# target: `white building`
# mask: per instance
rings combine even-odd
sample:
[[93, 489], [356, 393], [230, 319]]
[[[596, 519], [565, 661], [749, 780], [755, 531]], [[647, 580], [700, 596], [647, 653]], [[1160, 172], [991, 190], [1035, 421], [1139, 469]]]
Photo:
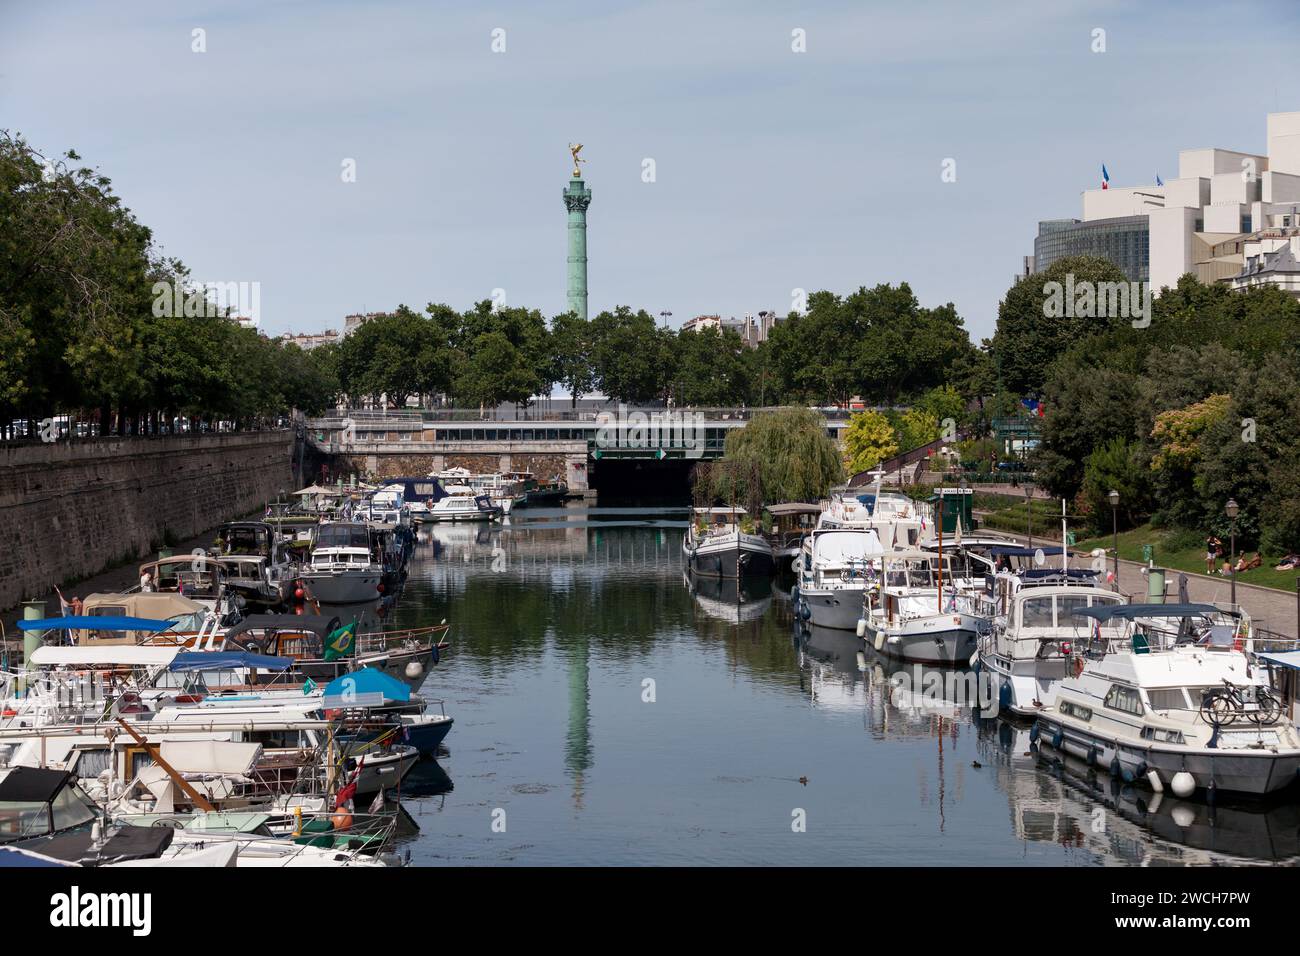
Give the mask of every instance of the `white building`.
[[[1149, 280], [1154, 290], [1175, 285], [1181, 275], [1191, 272], [1204, 282], [1231, 281], [1243, 270], [1253, 235], [1296, 225], [1300, 207], [1300, 111], [1267, 115], [1267, 153], [1261, 154], [1214, 148], [1181, 150], [1177, 177], [1156, 185], [1085, 190], [1082, 195], [1082, 219], [1041, 221], [1035, 245], [1034, 271], [1039, 272], [1064, 255], [1091, 253], [1111, 258], [1133, 281]], [[1283, 266], [1280, 250], [1260, 236], [1255, 253]], [[1276, 273], [1256, 270], [1256, 278]]]

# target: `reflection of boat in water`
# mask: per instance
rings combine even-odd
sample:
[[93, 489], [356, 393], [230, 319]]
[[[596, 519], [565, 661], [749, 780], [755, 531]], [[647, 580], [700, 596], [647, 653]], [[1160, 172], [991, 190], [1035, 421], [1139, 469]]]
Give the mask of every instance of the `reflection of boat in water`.
[[981, 692], [975, 672], [915, 663], [906, 663], [862, 647], [862, 643], [852, 632], [806, 624], [802, 624], [803, 666], [809, 673], [814, 704], [833, 710], [864, 712], [871, 733], [884, 737], [918, 737], [944, 733], [953, 734], [972, 708], [987, 704], [990, 691], [985, 686]]
[[992, 770], [1009, 797], [1013, 825], [1019, 839], [1055, 844], [1096, 854], [1104, 864], [1117, 865], [1240, 865], [1261, 862], [1295, 862], [1300, 859], [1300, 808], [1291, 802], [1269, 806], [1256, 801], [1230, 801], [1222, 797], [1214, 804], [1176, 799], [1170, 794], [1156, 795], [1118, 780], [1072, 756], [1057, 761], [1031, 745], [1027, 728], [996, 719], [977, 722], [977, 750], [985, 767]]
[[683, 583], [691, 593], [700, 609], [711, 618], [735, 624], [758, 620], [765, 616], [772, 603], [772, 588], [770, 578], [736, 580], [695, 575], [686, 570], [683, 574]]

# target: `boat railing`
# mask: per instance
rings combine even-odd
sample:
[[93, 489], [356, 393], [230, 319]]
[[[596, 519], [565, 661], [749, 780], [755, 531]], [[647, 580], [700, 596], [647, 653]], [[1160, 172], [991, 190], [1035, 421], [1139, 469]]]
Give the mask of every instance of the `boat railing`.
[[445, 623], [432, 626], [375, 631], [359, 633], [356, 637], [358, 652], [373, 652], [408, 646], [427, 647], [437, 644], [440, 649], [448, 645], [440, 639], [449, 632], [450, 625]]

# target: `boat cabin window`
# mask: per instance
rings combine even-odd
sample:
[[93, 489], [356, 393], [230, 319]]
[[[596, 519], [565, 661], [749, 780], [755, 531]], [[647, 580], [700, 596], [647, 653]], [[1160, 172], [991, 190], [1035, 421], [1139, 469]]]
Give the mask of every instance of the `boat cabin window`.
[[1051, 596], [1025, 599], [1022, 603], [1021, 627], [1052, 627], [1054, 623], [1053, 616], [1053, 600]]
[[42, 802], [7, 802], [0, 805], [0, 843], [32, 836], [41, 835], [50, 832], [49, 821], [46, 804]]
[[95, 813], [75, 788], [66, 785], [56, 796], [51, 805], [53, 820], [53, 830], [58, 831], [82, 825], [91, 822], [95, 819]]
[[1090, 721], [1092, 717], [1092, 709], [1067, 701], [1061, 701], [1058, 706], [1059, 711], [1065, 715], [1074, 717], [1082, 721]]
[[1143, 714], [1144, 710], [1140, 694], [1136, 688], [1115, 684], [1108, 691], [1105, 700], [1105, 705], [1109, 708], [1137, 715]]
[[97, 777], [112, 766], [112, 756], [109, 748], [94, 748], [90, 749], [80, 749], [75, 752], [76, 759], [69, 764], [68, 768], [76, 771], [77, 776], [83, 779], [89, 779]]
[[[1198, 705], [1194, 706], [1188, 701], [1183, 688], [1162, 688], [1158, 689], [1148, 689], [1147, 694], [1151, 708], [1158, 711], [1179, 710], [1190, 710], [1197, 709]], [[1200, 695], [1195, 698], [1199, 701]]]

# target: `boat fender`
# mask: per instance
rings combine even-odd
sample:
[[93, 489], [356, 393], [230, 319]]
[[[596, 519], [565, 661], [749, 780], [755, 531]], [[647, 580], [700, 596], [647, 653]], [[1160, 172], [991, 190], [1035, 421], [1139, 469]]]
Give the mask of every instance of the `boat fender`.
[[1040, 726], [1036, 721], [1031, 728], [1029, 734], [1029, 739], [1031, 743], [1037, 743], [1040, 735]]
[[877, 651], [881, 650], [885, 640], [885, 633], [883, 630], [877, 632], [874, 642], [874, 647]]
[[1109, 772], [1112, 777], [1117, 778], [1121, 777], [1122, 766], [1116, 753], [1113, 757], [1109, 767]]
[[856, 633], [859, 638], [863, 637], [865, 635], [866, 623], [865, 619], [860, 618], [856, 626]]
[[1009, 682], [1004, 681], [1001, 685], [999, 692], [999, 706], [1003, 709], [1009, 709], [1012, 698], [1012, 689]]
[[1089, 748], [1087, 755], [1087, 763], [1090, 768], [1096, 768], [1098, 764], [1098, 748], [1094, 745]]
[[1192, 795], [1196, 788], [1195, 778], [1185, 770], [1175, 774], [1171, 780], [1171, 787], [1176, 797], [1186, 798]]
[[797, 605], [800, 600], [800, 590], [797, 584], [792, 588], [791, 595], [792, 604], [793, 603]]
[[1208, 803], [1212, 805], [1216, 802], [1217, 792], [1217, 785], [1213, 778], [1212, 778], [1207, 790], [1206, 798]]
[[1121, 778], [1125, 784], [1131, 784], [1135, 779], [1135, 774], [1133, 770], [1127, 767], [1122, 767], [1121, 772]]
[[1149, 768], [1145, 761], [1140, 761], [1137, 768], [1134, 773], [1136, 778], [1141, 778], [1146, 776]]
[[1163, 783], [1158, 773], [1155, 769], [1151, 769], [1146, 774], [1148, 782], [1152, 790], [1157, 794], [1162, 794], [1164, 790]]
[[1058, 728], [1054, 733], [1051, 739], [1052, 747], [1059, 750], [1064, 739], [1063, 729]]
[[801, 606], [801, 616], [805, 621], [810, 619], [811, 615], [811, 610], [807, 603], [803, 602]]

